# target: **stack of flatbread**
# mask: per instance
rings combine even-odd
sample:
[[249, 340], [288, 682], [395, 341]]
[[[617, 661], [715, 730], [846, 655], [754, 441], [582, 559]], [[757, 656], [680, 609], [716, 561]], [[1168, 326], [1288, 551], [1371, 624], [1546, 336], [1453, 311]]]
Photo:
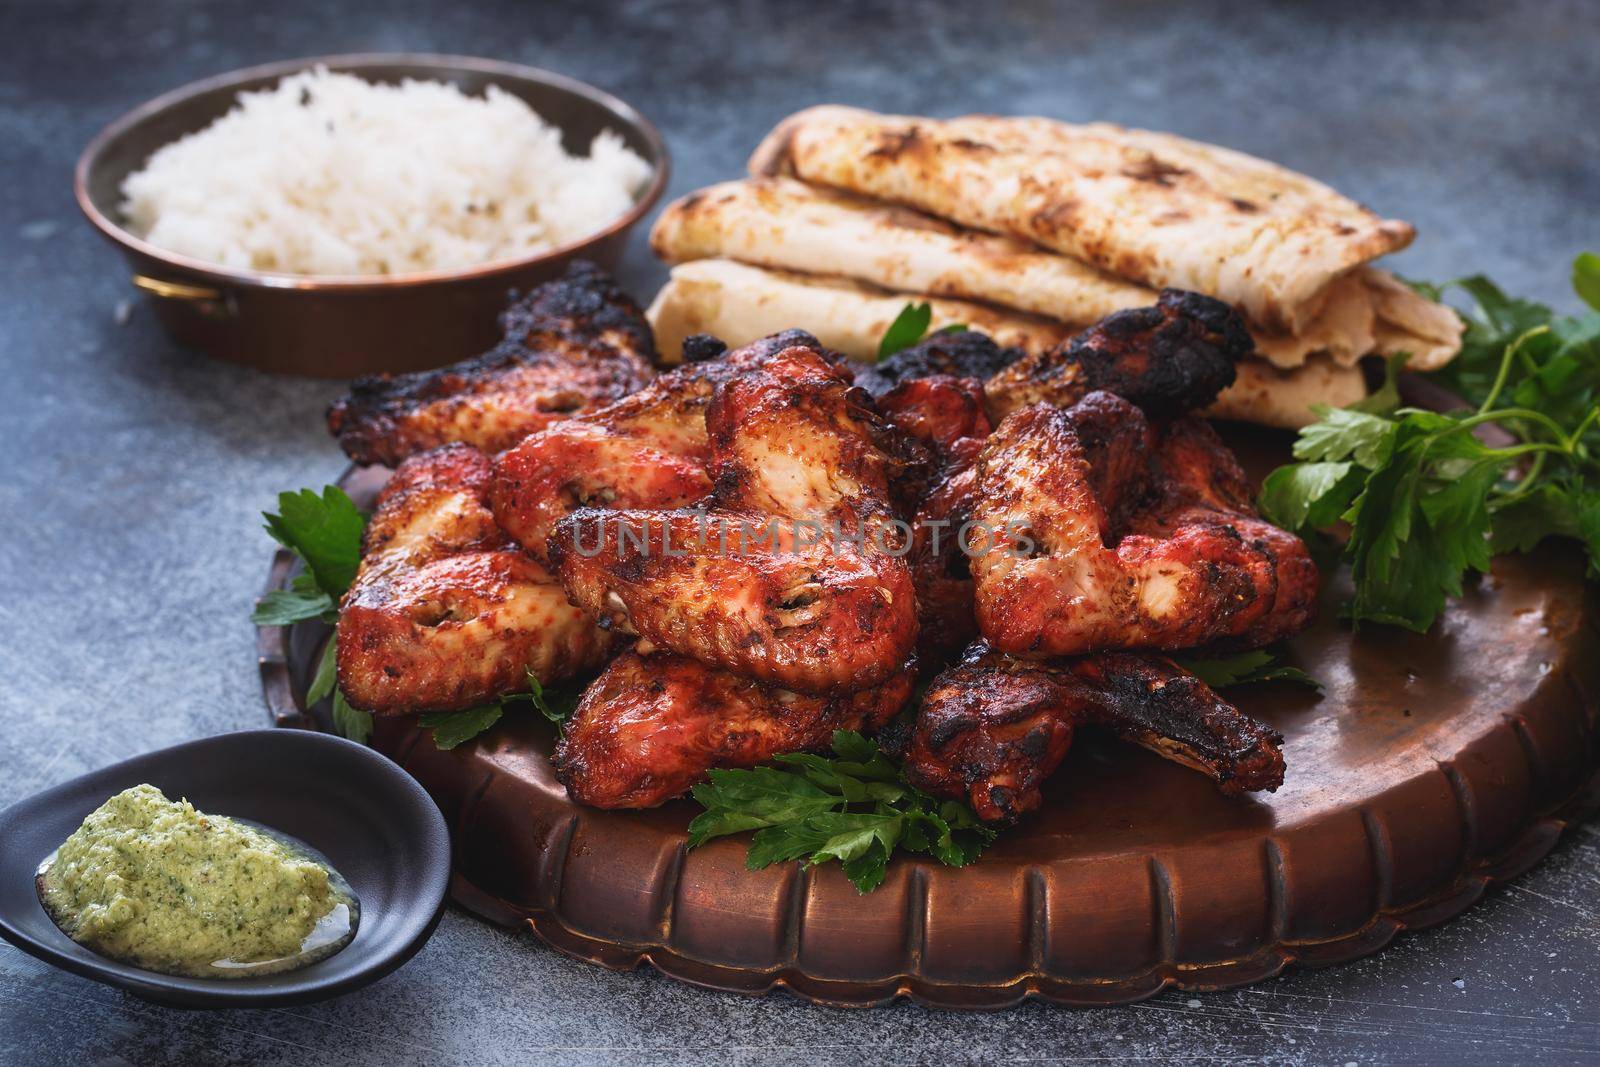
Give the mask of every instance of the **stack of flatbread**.
[[1384, 219], [1318, 182], [1254, 157], [1166, 134], [1032, 118], [924, 119], [824, 105], [792, 115], [767, 136], [750, 160], [750, 178], [704, 189], [668, 206], [651, 233], [653, 249], [675, 268], [649, 311], [662, 354], [673, 359], [686, 335], [707, 331], [734, 345], [796, 325], [849, 355], [868, 360], [908, 297], [931, 304], [933, 329], [960, 322], [1028, 352], [1048, 347], [1114, 311], [1153, 303], [1162, 286], [1195, 290], [1227, 301], [1245, 313], [1258, 347], [1213, 413], [1281, 426], [1303, 425], [1311, 403], [1349, 404], [1366, 393], [1361, 357], [1409, 352], [1413, 369], [1437, 369], [1459, 351], [1462, 323], [1450, 308], [1425, 299], [1370, 261], [1408, 245], [1415, 232], [1407, 223]]

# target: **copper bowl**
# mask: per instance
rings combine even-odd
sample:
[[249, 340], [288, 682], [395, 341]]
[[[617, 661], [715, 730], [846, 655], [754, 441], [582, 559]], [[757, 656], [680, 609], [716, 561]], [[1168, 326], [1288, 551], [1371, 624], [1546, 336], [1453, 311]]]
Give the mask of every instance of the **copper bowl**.
[[[363, 54], [285, 61], [229, 73], [182, 87], [147, 103], [110, 124], [87, 146], [74, 171], [76, 199], [91, 223], [120, 248], [132, 267], [132, 283], [144, 292], [173, 338], [218, 358], [283, 373], [342, 379], [379, 371], [401, 372], [438, 366], [481, 352], [499, 340], [497, 317], [510, 290], [526, 288], [559, 275], [575, 257], [615, 267], [631, 230], [661, 197], [669, 175], [669, 156], [657, 129], [627, 104], [590, 86], [561, 75], [509, 63], [449, 55]], [[474, 95], [493, 84], [524, 101], [561, 131], [568, 151], [583, 151], [601, 129], [612, 129], [653, 168], [652, 179], [631, 209], [606, 227], [581, 240], [526, 257], [467, 269], [388, 276], [306, 276], [225, 268], [163, 250], [136, 237], [119, 222], [120, 185], [159, 148], [210, 123], [231, 109], [239, 92], [267, 87], [284, 77], [318, 64], [382, 83], [411, 78], [449, 82]]]

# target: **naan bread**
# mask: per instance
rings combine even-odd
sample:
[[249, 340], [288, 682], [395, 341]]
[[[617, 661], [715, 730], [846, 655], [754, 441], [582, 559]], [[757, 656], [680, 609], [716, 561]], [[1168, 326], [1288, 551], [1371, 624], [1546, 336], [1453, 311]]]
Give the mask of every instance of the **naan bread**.
[[944, 120], [878, 114], [853, 108], [823, 105], [789, 117], [764, 140], [749, 163], [752, 174], [786, 174], [910, 207], [978, 229], [1030, 241], [1152, 288], [1174, 286], [1213, 295], [1241, 308], [1253, 322], [1280, 333], [1301, 334], [1321, 308], [1329, 284], [1352, 268], [1408, 245], [1415, 232], [1406, 222], [1385, 220], [1319, 182], [1251, 156], [1169, 135], [1100, 124], [1074, 125], [1045, 119], [974, 117]]
[[[730, 182], [709, 187], [669, 205], [652, 229], [651, 242], [656, 255], [671, 264], [720, 257], [773, 269], [850, 278], [896, 292], [974, 300], [1052, 318], [1075, 329], [1085, 327], [1115, 311], [1155, 303], [1156, 291], [1115, 277], [1073, 259], [1014, 239], [965, 229], [918, 212], [779, 177]], [[1288, 336], [1251, 328], [1260, 354], [1281, 368], [1294, 368], [1318, 352], [1337, 363], [1352, 364], [1367, 354], [1410, 350], [1415, 369], [1434, 369], [1458, 351], [1461, 323], [1452, 312], [1419, 296], [1384, 272], [1361, 266], [1330, 285], [1321, 310], [1300, 335]]]
[[1459, 315], [1448, 306], [1425, 298], [1388, 272], [1372, 268], [1364, 268], [1356, 273], [1364, 280], [1374, 304], [1376, 314], [1374, 350], [1383, 356], [1409, 352], [1408, 368], [1420, 371], [1435, 370], [1445, 365], [1459, 353], [1465, 324]]
[[[663, 361], [678, 362], [685, 336], [708, 332], [734, 348], [785, 329], [798, 327], [813, 333], [825, 345], [861, 361], [875, 360], [882, 336], [909, 298], [853, 282], [770, 270], [719, 259], [703, 259], [677, 265], [647, 311]], [[1292, 371], [1280, 371], [1257, 359], [1239, 364], [1237, 381], [1208, 413], [1218, 416], [1292, 428], [1314, 421], [1308, 406], [1316, 402], [1344, 406], [1367, 394], [1359, 367], [1337, 365], [1319, 357]], [[1037, 353], [1054, 346], [1075, 332], [1062, 324], [1034, 316], [953, 300], [927, 297], [932, 313], [931, 329], [960, 322], [988, 334], [1000, 345]]]
[[1340, 366], [1317, 356], [1294, 370], [1281, 370], [1262, 360], [1250, 359], [1237, 364], [1237, 381], [1204, 413], [1212, 417], [1233, 419], [1289, 429], [1297, 429], [1318, 419], [1309, 409], [1316, 403], [1342, 407], [1363, 399], [1368, 393], [1364, 376], [1359, 366]]
[[1451, 308], [1421, 296], [1389, 273], [1371, 266], [1361, 266], [1335, 280], [1328, 288], [1322, 307], [1301, 333], [1289, 336], [1252, 329], [1259, 354], [1281, 369], [1294, 368], [1306, 362], [1308, 356], [1319, 353], [1338, 364], [1350, 365], [1367, 355], [1393, 356], [1402, 352], [1410, 354], [1409, 368], [1427, 372], [1444, 366], [1459, 353], [1465, 324]]
[[1153, 290], [1112, 276], [1080, 262], [1014, 239], [961, 228], [921, 213], [780, 177], [729, 182], [711, 186], [667, 206], [651, 232], [652, 250], [671, 264], [706, 258], [726, 258], [764, 267], [816, 275], [842, 276], [896, 292], [975, 300], [1045, 316], [1081, 329], [1115, 310], [1154, 303]]
[[[659, 357], [668, 363], [680, 360], [683, 338], [696, 333], [711, 333], [733, 348], [785, 329], [800, 328], [813, 333], [823, 345], [863, 361], [876, 359], [881, 337], [908, 302], [908, 298], [842, 279], [826, 279], [758, 268], [722, 259], [705, 259], [676, 266], [646, 314], [654, 329]], [[1038, 350], [1052, 346], [1072, 332], [1068, 327], [1045, 319], [954, 300], [916, 297], [929, 303], [932, 314], [930, 330], [959, 323], [984, 332], [1002, 346]]]

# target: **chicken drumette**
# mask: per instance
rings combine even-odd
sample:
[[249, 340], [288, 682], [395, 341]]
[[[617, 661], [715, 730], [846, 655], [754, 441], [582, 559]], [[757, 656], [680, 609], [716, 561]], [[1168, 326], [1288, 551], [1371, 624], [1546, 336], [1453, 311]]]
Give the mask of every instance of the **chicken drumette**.
[[936, 460], [930, 486], [918, 497], [911, 562], [918, 589], [923, 658], [934, 660], [956, 654], [977, 634], [969, 553], [983, 542], [984, 530], [972, 524], [979, 487], [973, 467], [991, 428], [987, 413], [1005, 414], [1029, 399], [1071, 406], [1096, 387], [1115, 392], [1151, 412], [1169, 416], [1206, 406], [1233, 380], [1234, 362], [1250, 352], [1250, 337], [1237, 313], [1224, 304], [1196, 294], [1168, 290], [1155, 306], [1116, 313], [1048, 353], [1023, 358], [976, 333], [939, 334], [863, 372], [857, 380], [877, 394], [879, 406], [892, 421], [928, 444]]
[[1075, 403], [1092, 391], [1105, 391], [1124, 397], [1155, 418], [1206, 408], [1236, 377], [1235, 363], [1253, 352], [1253, 342], [1240, 314], [1227, 304], [1198, 293], [1169, 289], [1162, 291], [1156, 305], [1116, 312], [1060, 345], [1010, 363], [985, 383], [991, 417], [997, 422], [1014, 411], [1040, 402], [1065, 407]]

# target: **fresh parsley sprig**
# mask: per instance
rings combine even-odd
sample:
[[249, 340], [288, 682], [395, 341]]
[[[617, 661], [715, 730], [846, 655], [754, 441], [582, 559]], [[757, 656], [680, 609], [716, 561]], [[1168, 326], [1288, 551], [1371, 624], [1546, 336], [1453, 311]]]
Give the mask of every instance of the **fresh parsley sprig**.
[[419, 725], [431, 731], [434, 743], [438, 749], [448, 751], [488, 730], [502, 718], [505, 710], [503, 700], [455, 712], [429, 712], [419, 716]]
[[[927, 302], [906, 304], [882, 335], [876, 358], [880, 360], [920, 342], [927, 336], [932, 317], [931, 305]], [[963, 332], [968, 328], [965, 324], [957, 323], [944, 326], [937, 333]]]
[[278, 500], [279, 513], [263, 512], [267, 533], [301, 559], [307, 569], [293, 579], [288, 589], [271, 591], [257, 605], [251, 620], [258, 625], [289, 625], [302, 620], [318, 618], [330, 623], [336, 621], [338, 602], [353, 580], [360, 560], [361, 539], [367, 519], [341, 489], [327, 485], [320, 495], [310, 489], [281, 493]]
[[[294, 578], [289, 589], [272, 591], [258, 603], [251, 619], [257, 624], [285, 626], [312, 618], [335, 624], [338, 603], [353, 581], [359, 564], [366, 517], [340, 488], [326, 485], [320, 495], [309, 489], [280, 493], [277, 513], [263, 512], [267, 533], [302, 560], [307, 570]], [[308, 707], [331, 694], [333, 724], [341, 735], [364, 744], [372, 734], [372, 715], [351, 706], [336, 683], [336, 635], [330, 635], [305, 698]]]
[[851, 731], [836, 731], [833, 736], [833, 757], [801, 752], [776, 757], [776, 765], [747, 770], [711, 770], [708, 782], [694, 787], [693, 796], [705, 809], [689, 826], [690, 848], [722, 835], [755, 830], [745, 856], [748, 869], [760, 869], [774, 863], [800, 859], [808, 867], [835, 860], [862, 894], [881, 885], [890, 856], [896, 849], [929, 854], [950, 867], [970, 864], [996, 835], [964, 805], [951, 801], [940, 801], [911, 787], [873, 741]]
[[[1488, 571], [1493, 553], [1528, 550], [1550, 535], [1579, 539], [1588, 551], [1591, 575], [1600, 576], [1600, 257], [1585, 253], [1573, 264], [1574, 289], [1596, 311], [1580, 316], [1558, 316], [1545, 306], [1510, 298], [1481, 276], [1438, 287], [1418, 286], [1430, 297], [1458, 288], [1473, 298], [1461, 355], [1437, 377], [1475, 406], [1449, 414], [1400, 406], [1392, 382], [1362, 404], [1343, 409], [1316, 408], [1320, 421], [1302, 429], [1293, 450], [1298, 462], [1273, 471], [1263, 484], [1260, 503], [1264, 516], [1302, 533], [1348, 523], [1349, 535], [1342, 552], [1352, 569], [1354, 592], [1346, 611], [1353, 620], [1392, 623], [1423, 633], [1432, 625], [1449, 597], [1460, 596], [1467, 571]], [[1490, 424], [1504, 432], [1507, 443], [1489, 443], [1477, 435]]]
[[532, 671], [528, 669], [525, 673], [528, 692], [509, 694], [489, 703], [460, 711], [424, 713], [419, 720], [420, 725], [431, 730], [435, 746], [442, 750], [449, 750], [483, 733], [500, 721], [510, 701], [528, 701], [549, 721], [562, 728], [574, 711], [584, 691], [584, 685], [578, 682], [564, 683], [559, 686], [544, 687]]
[[527, 673], [529, 688], [527, 697], [541, 714], [559, 728], [563, 728], [575, 710], [583, 694], [585, 686], [580, 683], [568, 683], [546, 689], [530, 669]]

